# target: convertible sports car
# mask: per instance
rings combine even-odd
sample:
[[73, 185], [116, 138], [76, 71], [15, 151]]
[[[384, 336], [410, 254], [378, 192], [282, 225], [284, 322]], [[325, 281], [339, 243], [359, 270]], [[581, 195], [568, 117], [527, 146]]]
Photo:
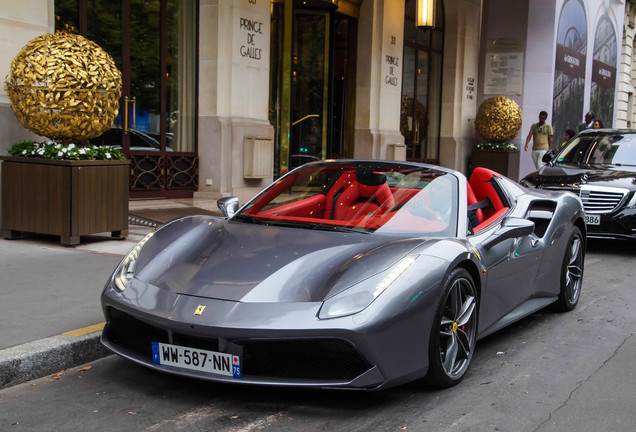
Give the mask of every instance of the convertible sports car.
[[234, 197], [218, 201], [227, 218], [197, 216], [176, 219], [147, 236], [122, 260], [103, 290], [102, 303], [107, 322], [101, 338], [104, 345], [121, 356], [160, 371], [222, 382], [291, 386], [377, 390], [421, 378], [432, 386], [445, 387], [459, 383], [468, 369], [477, 340], [550, 304], [565, 312], [576, 307], [581, 291], [586, 238], [583, 208], [578, 197], [571, 193], [528, 189], [485, 168], [476, 168], [469, 181], [459, 172], [436, 166], [403, 162], [342, 160], [308, 163], [286, 174], [241, 208]]
[[568, 190], [580, 196], [586, 213], [586, 220], [589, 238], [636, 239], [636, 130], [598, 129], [581, 132], [560, 149], [557, 154], [547, 154], [547, 165], [525, 177], [521, 183], [529, 187], [554, 190]]

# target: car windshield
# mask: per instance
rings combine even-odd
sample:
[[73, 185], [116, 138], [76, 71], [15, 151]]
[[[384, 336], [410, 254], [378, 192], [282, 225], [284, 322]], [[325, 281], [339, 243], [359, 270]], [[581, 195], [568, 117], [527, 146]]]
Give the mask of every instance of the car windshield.
[[394, 234], [416, 233], [429, 236], [452, 236], [456, 232], [457, 220], [458, 182], [456, 176], [435, 168], [396, 163], [379, 162], [375, 163], [308, 164], [291, 172], [277, 181], [245, 206], [232, 220], [250, 223], [289, 226], [303, 228]]
[[636, 134], [615, 132], [602, 135], [582, 135], [574, 139], [567, 144], [557, 156], [557, 163], [585, 164], [590, 165], [600, 164], [629, 165], [636, 166]]

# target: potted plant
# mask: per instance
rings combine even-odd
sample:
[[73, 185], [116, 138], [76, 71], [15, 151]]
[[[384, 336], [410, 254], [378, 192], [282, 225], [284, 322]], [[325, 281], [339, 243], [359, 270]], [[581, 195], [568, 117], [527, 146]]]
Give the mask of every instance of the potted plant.
[[479, 166], [492, 169], [514, 180], [519, 178], [519, 163], [520, 155], [517, 146], [509, 141], [516, 137], [521, 127], [522, 119], [522, 114], [521, 110], [514, 100], [499, 96], [484, 101], [480, 106], [475, 122], [476, 128], [479, 133], [486, 141], [477, 143], [472, 151], [471, 162], [472, 169]]
[[515, 144], [508, 142], [488, 142], [476, 144], [473, 150], [471, 161], [472, 168], [477, 167], [484, 167], [492, 169], [514, 180], [518, 180], [519, 174], [519, 166], [520, 152]]
[[43, 142], [25, 141], [10, 147], [8, 156], [0, 156], [2, 163], [2, 237], [14, 238], [22, 232], [58, 235], [63, 245], [78, 244], [82, 235], [106, 232], [117, 238], [126, 237], [128, 226], [129, 163], [118, 149], [110, 147], [87, 147], [80, 145], [110, 128], [118, 111], [118, 101], [121, 94], [121, 75], [110, 56], [94, 43], [78, 35], [58, 33], [43, 35], [29, 42], [12, 61], [9, 79], [4, 83], [14, 113], [24, 127], [51, 140]]

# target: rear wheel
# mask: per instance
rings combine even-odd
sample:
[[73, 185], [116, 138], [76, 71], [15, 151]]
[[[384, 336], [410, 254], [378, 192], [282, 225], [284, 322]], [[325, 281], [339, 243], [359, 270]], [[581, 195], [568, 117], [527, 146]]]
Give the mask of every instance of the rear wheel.
[[561, 274], [560, 291], [555, 307], [561, 311], [569, 311], [574, 309], [578, 302], [580, 295], [583, 277], [584, 257], [585, 254], [583, 236], [579, 228], [575, 227], [571, 235], [564, 255]]
[[434, 319], [429, 344], [429, 370], [424, 380], [430, 385], [443, 388], [452, 386], [460, 382], [468, 369], [475, 348], [477, 325], [477, 306], [478, 302], [474, 283], [469, 273], [464, 268], [458, 268], [453, 271], [447, 280], [442, 291], [442, 298]]

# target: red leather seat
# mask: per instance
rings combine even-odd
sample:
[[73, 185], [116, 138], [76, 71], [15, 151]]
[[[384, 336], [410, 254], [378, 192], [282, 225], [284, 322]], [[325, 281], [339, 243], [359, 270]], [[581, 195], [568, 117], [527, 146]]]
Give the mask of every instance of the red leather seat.
[[339, 220], [351, 220], [363, 215], [375, 213], [381, 208], [387, 211], [396, 206], [393, 196], [386, 180], [386, 175], [368, 170], [359, 170], [355, 173], [345, 173], [334, 185], [326, 196], [326, 207], [322, 217]]
[[[476, 197], [474, 192], [469, 182], [467, 182], [467, 205], [471, 205], [475, 204], [479, 202]], [[484, 217], [483, 212], [481, 208], [477, 208], [479, 209], [474, 210], [476, 218], [478, 219], [479, 223], [481, 223], [484, 221]]]
[[[476, 232], [488, 226], [493, 222], [503, 216], [509, 209], [504, 203], [501, 198], [498, 191], [494, 185], [494, 179], [500, 175], [488, 168], [478, 167], [474, 169], [469, 181], [470, 188], [472, 191], [477, 203], [488, 199], [492, 205], [483, 209], [483, 219], [481, 224], [472, 229]], [[471, 200], [469, 192], [468, 200]]]

